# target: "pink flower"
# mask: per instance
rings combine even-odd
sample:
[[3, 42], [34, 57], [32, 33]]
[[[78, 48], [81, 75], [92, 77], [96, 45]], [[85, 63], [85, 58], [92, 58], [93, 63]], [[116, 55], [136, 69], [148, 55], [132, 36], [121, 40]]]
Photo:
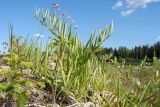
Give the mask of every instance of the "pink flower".
[[52, 6], [53, 8], [58, 10], [59, 8], [59, 4], [57, 3], [53, 3]]
[[68, 14], [68, 19], [71, 20], [73, 18], [69, 15]]

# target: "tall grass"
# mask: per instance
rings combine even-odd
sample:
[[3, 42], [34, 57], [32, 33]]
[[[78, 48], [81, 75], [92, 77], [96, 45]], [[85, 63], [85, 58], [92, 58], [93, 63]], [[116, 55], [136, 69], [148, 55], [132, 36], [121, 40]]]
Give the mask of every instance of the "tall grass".
[[[68, 23], [61, 18], [52, 13], [48, 10], [44, 11], [37, 8], [35, 12], [35, 17], [44, 27], [50, 31], [52, 35], [50, 38], [48, 45], [43, 48], [41, 41], [38, 38], [29, 40], [28, 37], [24, 39], [20, 36], [14, 36], [12, 27], [10, 27], [9, 46], [9, 50], [8, 55], [4, 55], [3, 61], [12, 69], [8, 70], [3, 70], [0, 74], [4, 82], [0, 83], [0, 92], [6, 93], [11, 92], [15, 92], [14, 97], [16, 96], [19, 99], [23, 97], [25, 101], [25, 97], [23, 90], [19, 95], [15, 90], [18, 86], [21, 87], [22, 83], [29, 85], [26, 90], [31, 94], [31, 91], [28, 91], [28, 87], [33, 86], [41, 85], [45, 84], [45, 89], [47, 89], [52, 97], [52, 103], [58, 103], [63, 104], [64, 100], [68, 99], [70, 104], [73, 103], [72, 98], [80, 102], [86, 102], [91, 101], [103, 107], [158, 107], [160, 103], [160, 93], [159, 67], [160, 61], [155, 56], [153, 65], [146, 63], [145, 58], [139, 66], [130, 65], [126, 65], [125, 60], [123, 62], [119, 63], [116, 58], [113, 58], [111, 54], [98, 57], [96, 56], [96, 52], [100, 50], [102, 45], [106, 40], [113, 32], [113, 23], [111, 23], [109, 27], [105, 27], [99, 32], [94, 32], [90, 37], [87, 43], [85, 44], [81, 41], [79, 37], [75, 32], [73, 28], [71, 23]], [[8, 85], [14, 87], [12, 91], [5, 91], [9, 88], [3, 87], [3, 85], [11, 83], [12, 81], [16, 84], [16, 88], [12, 85], [14, 84]], [[21, 101], [17, 99], [17, 104]], [[27, 78], [28, 80], [21, 80]], [[11, 76], [11, 79], [7, 78]], [[20, 90], [22, 88], [17, 88]]]
[[[54, 70], [52, 71], [48, 71], [48, 73], [53, 82], [52, 84], [56, 91], [57, 89], [61, 92], [64, 92], [69, 95], [81, 99], [81, 97], [87, 97], [89, 89], [97, 86], [93, 86], [97, 84], [92, 82], [97, 80], [97, 72], [99, 72], [98, 76], [99, 75], [103, 75], [101, 70], [102, 69], [97, 69], [99, 65], [98, 64], [96, 69], [92, 63], [99, 61], [96, 58], [95, 53], [100, 47], [105, 40], [112, 34], [113, 24], [111, 24], [109, 28], [106, 27], [99, 33], [94, 32], [91, 36], [86, 45], [85, 46], [76, 34], [75, 34], [73, 30], [72, 25], [67, 25], [65, 21], [64, 21], [60, 18], [55, 15], [52, 15], [48, 10], [39, 14], [40, 10], [38, 8], [35, 13], [35, 18], [53, 34], [51, 37], [48, 48], [50, 48], [51, 51], [48, 53], [55, 54], [57, 57], [56, 61], [55, 59], [56, 66]], [[105, 80], [103, 79], [98, 82], [102, 82]], [[102, 86], [100, 87], [103, 87], [103, 83]]]

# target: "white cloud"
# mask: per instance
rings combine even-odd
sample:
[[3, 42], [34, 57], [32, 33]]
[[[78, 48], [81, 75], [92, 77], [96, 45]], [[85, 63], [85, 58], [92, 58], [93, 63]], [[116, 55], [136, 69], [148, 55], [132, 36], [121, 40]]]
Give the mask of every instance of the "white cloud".
[[127, 16], [134, 12], [134, 10], [132, 9], [124, 11], [121, 12], [122, 17], [123, 16]]
[[43, 38], [45, 36], [41, 34], [36, 33], [38, 34], [34, 34], [34, 37], [38, 37]]
[[122, 7], [123, 5], [123, 1], [118, 0], [112, 8], [112, 9], [116, 9]]
[[160, 0], [125, 0], [121, 1], [117, 0], [117, 1], [113, 7], [112, 6], [113, 9], [122, 8], [121, 16], [122, 15], [123, 16], [127, 16], [131, 14], [132, 13], [138, 9], [136, 8], [147, 8], [147, 5], [150, 4], [158, 2], [160, 2]]
[[128, 5], [127, 7], [130, 8], [136, 8], [141, 7], [146, 8], [148, 4], [156, 2], [160, 2], [160, 0], [126, 0], [126, 1]]

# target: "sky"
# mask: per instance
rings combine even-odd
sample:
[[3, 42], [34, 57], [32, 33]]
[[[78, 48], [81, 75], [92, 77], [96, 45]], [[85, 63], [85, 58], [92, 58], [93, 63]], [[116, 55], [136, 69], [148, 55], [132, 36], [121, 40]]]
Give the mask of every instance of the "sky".
[[56, 2], [59, 6], [59, 14], [63, 13], [64, 11], [68, 11], [70, 15], [74, 21], [74, 25], [78, 26], [77, 32], [84, 43], [86, 43], [89, 38], [91, 33], [95, 30], [101, 30], [104, 26], [109, 25], [113, 20], [114, 26], [114, 31], [112, 35], [103, 45], [103, 47], [111, 47], [116, 48], [120, 46], [125, 46], [129, 48], [140, 45], [147, 44], [151, 45], [160, 40], [160, 0], [0, 0], [0, 44], [5, 41], [8, 41], [8, 28], [9, 24], [13, 24], [15, 35], [21, 35], [25, 37], [29, 34], [31, 38], [40, 35], [42, 36], [41, 40], [45, 43], [51, 35], [34, 17], [33, 14], [35, 10], [36, 5], [41, 8], [47, 9], [51, 9], [53, 12], [52, 4]]

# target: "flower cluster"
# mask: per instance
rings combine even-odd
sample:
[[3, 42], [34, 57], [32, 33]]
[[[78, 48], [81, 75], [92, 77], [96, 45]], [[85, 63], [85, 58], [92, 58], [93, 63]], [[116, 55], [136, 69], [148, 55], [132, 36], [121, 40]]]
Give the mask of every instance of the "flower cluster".
[[59, 10], [59, 4], [57, 3], [53, 3], [52, 6], [54, 9]]
[[[68, 20], [72, 22], [73, 22], [72, 16], [70, 15], [68, 11], [66, 11], [62, 13], [62, 16], [67, 17]], [[52, 8], [56, 9], [54, 10], [59, 10], [60, 8], [59, 9], [60, 5], [57, 3], [53, 3], [52, 6]], [[79, 29], [79, 27], [80, 26], [76, 25], [75, 24], [74, 29]]]

